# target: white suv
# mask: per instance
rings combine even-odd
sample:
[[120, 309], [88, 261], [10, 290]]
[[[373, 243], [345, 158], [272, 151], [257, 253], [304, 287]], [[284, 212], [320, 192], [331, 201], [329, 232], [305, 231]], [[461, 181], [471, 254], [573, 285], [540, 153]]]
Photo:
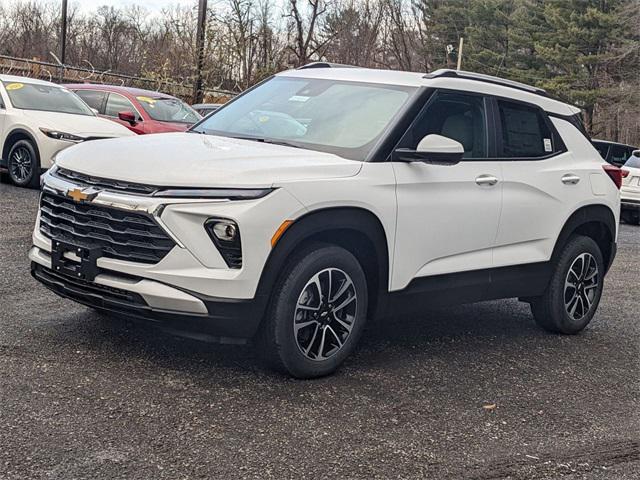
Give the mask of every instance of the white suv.
[[594, 315], [602, 292], [604, 277], [615, 255], [620, 202], [621, 170], [604, 162], [582, 131], [578, 109], [552, 99], [541, 90], [492, 77], [447, 70], [426, 74], [314, 65], [276, 75], [244, 93], [193, 127], [192, 132], [120, 139], [101, 146], [87, 142], [59, 154], [56, 167], [46, 174], [30, 257], [34, 277], [60, 295], [93, 307], [148, 319], [170, 329], [229, 343], [255, 339], [271, 364], [297, 377], [315, 377], [333, 372], [354, 349], [367, 320], [414, 311], [423, 306], [516, 297], [531, 304], [535, 320], [546, 330], [572, 335], [584, 329]]

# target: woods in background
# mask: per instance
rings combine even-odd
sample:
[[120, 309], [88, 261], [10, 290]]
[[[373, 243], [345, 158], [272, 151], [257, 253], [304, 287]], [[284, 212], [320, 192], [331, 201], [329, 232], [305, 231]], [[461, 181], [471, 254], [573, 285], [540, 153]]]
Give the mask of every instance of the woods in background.
[[[379, 68], [425, 71], [455, 66], [459, 37], [465, 37], [462, 69], [518, 80], [547, 89], [551, 94], [583, 108], [586, 126], [592, 136], [639, 145], [640, 137], [640, 3], [636, 0], [221, 0], [210, 2], [206, 38], [204, 79], [207, 86], [239, 91], [276, 72], [317, 60]], [[142, 6], [106, 7], [87, 13], [71, 1], [68, 20], [67, 63], [151, 78], [163, 78], [190, 83], [193, 79], [196, 61], [195, 41], [197, 1], [192, 8], [175, 6], [153, 15]], [[43, 0], [0, 5], [0, 54], [53, 61], [52, 53], [59, 51], [60, 2]]]

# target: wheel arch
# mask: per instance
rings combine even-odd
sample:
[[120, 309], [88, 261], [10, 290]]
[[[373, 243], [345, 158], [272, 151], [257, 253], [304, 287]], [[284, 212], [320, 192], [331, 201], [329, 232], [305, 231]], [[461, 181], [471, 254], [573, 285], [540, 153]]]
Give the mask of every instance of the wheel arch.
[[374, 317], [384, 309], [389, 278], [389, 247], [384, 228], [378, 217], [369, 210], [358, 207], [332, 207], [310, 212], [295, 220], [278, 241], [268, 257], [258, 285], [257, 295], [269, 297], [277, 279], [288, 258], [298, 250], [311, 242], [322, 242], [340, 246], [351, 252], [358, 260], [365, 271], [369, 292], [369, 316]]
[[554, 248], [552, 256], [552, 261], [556, 260], [562, 249], [571, 235], [576, 234], [584, 235], [593, 239], [599, 246], [604, 258], [605, 266], [607, 271], [612, 263], [615, 256], [616, 222], [614, 214], [610, 208], [604, 205], [587, 205], [576, 210], [568, 219], [565, 223], [559, 235]]
[[31, 142], [37, 156], [38, 161], [40, 161], [40, 154], [37, 141], [32, 133], [27, 130], [23, 128], [15, 128], [9, 132], [5, 138], [4, 143], [2, 147], [2, 154], [1, 158], [6, 162], [8, 162], [8, 155], [11, 148], [17, 141], [25, 139]]

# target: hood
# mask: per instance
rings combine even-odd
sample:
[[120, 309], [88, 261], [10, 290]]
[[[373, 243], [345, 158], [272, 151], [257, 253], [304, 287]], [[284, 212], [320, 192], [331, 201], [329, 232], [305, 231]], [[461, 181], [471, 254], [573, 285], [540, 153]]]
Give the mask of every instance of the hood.
[[125, 127], [113, 121], [94, 116], [42, 111], [29, 111], [25, 110], [24, 114], [32, 119], [38, 126], [77, 135], [89, 137], [112, 137], [131, 136], [135, 134]]
[[336, 155], [291, 147], [194, 133], [167, 133], [81, 143], [58, 154], [56, 163], [62, 167], [92, 176], [160, 186], [195, 187], [269, 187], [292, 181], [346, 177], [356, 175], [362, 166], [361, 162], [344, 159]]

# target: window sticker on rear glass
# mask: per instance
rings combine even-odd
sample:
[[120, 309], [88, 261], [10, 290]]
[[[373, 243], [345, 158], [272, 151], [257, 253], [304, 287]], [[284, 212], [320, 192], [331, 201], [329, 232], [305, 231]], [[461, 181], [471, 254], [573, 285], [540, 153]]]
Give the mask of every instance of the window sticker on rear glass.
[[295, 95], [291, 97], [290, 96], [289, 101], [301, 102], [305, 102], [308, 101], [310, 97], [307, 96]]
[[551, 139], [547, 138], [545, 138], [543, 139], [544, 145], [544, 151], [547, 152], [552, 152], [552, 144]]
[[20, 83], [13, 83], [6, 85], [5, 89], [9, 91], [14, 90], [18, 90], [24, 87], [24, 84]]

